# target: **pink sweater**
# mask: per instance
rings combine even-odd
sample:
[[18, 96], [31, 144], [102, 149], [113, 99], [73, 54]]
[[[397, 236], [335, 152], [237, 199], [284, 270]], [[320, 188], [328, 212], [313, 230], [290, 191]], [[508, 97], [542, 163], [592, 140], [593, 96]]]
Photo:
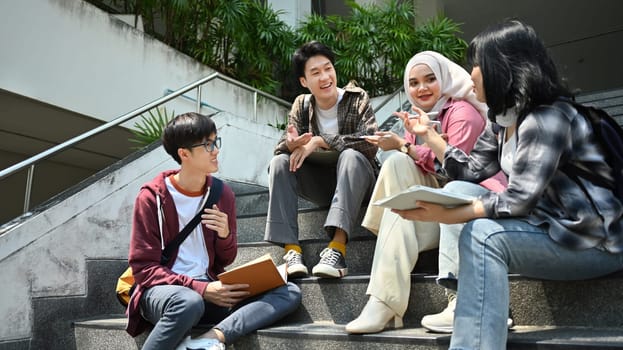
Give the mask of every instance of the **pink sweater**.
[[[482, 116], [472, 105], [465, 101], [450, 99], [442, 108], [441, 112], [438, 119], [441, 123], [441, 133], [446, 134], [448, 143], [468, 153], [470, 152], [485, 127], [486, 123]], [[434, 163], [435, 155], [429, 147], [421, 145], [416, 145], [415, 148], [419, 159], [415, 161], [416, 165], [425, 171], [430, 172], [435, 172]], [[498, 174], [480, 183], [484, 187], [496, 192], [501, 192], [506, 188], [507, 184], [506, 176], [500, 171]], [[412, 144], [416, 143], [416, 136], [406, 131], [405, 139]]]

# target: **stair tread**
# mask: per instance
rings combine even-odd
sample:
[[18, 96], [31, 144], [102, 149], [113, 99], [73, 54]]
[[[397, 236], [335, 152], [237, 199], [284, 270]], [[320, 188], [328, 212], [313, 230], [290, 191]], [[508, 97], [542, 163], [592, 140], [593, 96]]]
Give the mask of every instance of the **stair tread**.
[[[380, 333], [356, 335], [346, 333], [344, 324], [336, 324], [330, 321], [318, 321], [311, 323], [304, 323], [280, 325], [257, 330], [257, 337], [269, 337], [317, 340], [327, 340], [347, 342], [380, 342], [390, 344], [424, 344], [447, 345], [451, 339], [449, 334], [432, 333], [421, 327], [417, 327], [389, 330]], [[508, 333], [508, 344], [533, 344], [537, 343], [541, 346], [551, 345], [566, 346], [586, 346], [596, 348], [623, 348], [623, 333], [619, 327], [580, 327], [558, 326], [515, 326]], [[78, 321], [74, 322], [74, 326], [86, 328], [125, 330], [126, 319], [124, 315], [107, 315], [102, 318]]]
[[[295, 324], [270, 327], [257, 331], [259, 336], [275, 336], [293, 338], [322, 339], [330, 338], [353, 341], [379, 341], [391, 343], [399, 343], [408, 342], [447, 344], [451, 335], [432, 333], [423, 328], [406, 328], [394, 330], [387, 330], [381, 333], [360, 335], [350, 335], [345, 332], [344, 325], [335, 324], [331, 322], [316, 322], [307, 324]], [[515, 326], [509, 332], [509, 343], [531, 343], [565, 345], [572, 345], [611, 346], [615, 345], [619, 347], [623, 346], [623, 333], [620, 328], [615, 327], [609, 328], [580, 327], [546, 326]]]
[[[365, 342], [378, 342], [399, 344], [403, 343], [444, 345], [449, 343], [450, 335], [444, 334], [432, 333], [421, 327], [416, 327], [391, 330], [373, 334], [353, 335], [346, 333], [343, 324], [336, 324], [330, 321], [318, 321], [311, 323], [304, 323], [280, 325], [257, 330], [257, 336], [317, 340], [330, 339], [334, 341]], [[513, 327], [509, 332], [508, 339], [509, 344], [518, 344], [561, 345], [569, 346], [578, 345], [589, 345], [596, 348], [612, 347], [623, 348], [623, 333], [619, 327], [581, 327], [559, 326], [520, 326]], [[107, 315], [103, 318], [78, 321], [74, 322], [75, 326], [86, 328], [125, 330], [126, 319], [124, 315]]]

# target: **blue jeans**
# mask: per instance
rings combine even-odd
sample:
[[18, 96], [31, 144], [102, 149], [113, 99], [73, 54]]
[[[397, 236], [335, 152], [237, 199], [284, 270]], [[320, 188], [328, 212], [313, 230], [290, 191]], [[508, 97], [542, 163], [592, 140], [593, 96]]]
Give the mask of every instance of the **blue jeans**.
[[[458, 244], [460, 234], [465, 224], [440, 224], [440, 234], [438, 264], [438, 274], [437, 283], [442, 286], [455, 292], [457, 289], [457, 281], [459, 274], [459, 249]], [[459, 181], [451, 181], [444, 186], [444, 190], [455, 193], [460, 193], [477, 197], [491, 191], [483, 187], [469, 182]]]
[[[509, 299], [508, 273], [518, 273], [527, 277], [552, 280], [577, 280], [599, 277], [623, 269], [623, 254], [612, 254], [596, 248], [581, 250], [570, 250], [552, 240], [548, 235], [546, 228], [534, 226], [524, 221], [516, 219], [477, 219], [466, 223], [461, 232], [459, 240], [459, 258], [460, 276], [458, 286], [457, 306], [455, 311], [454, 330], [451, 340], [450, 349], [483, 349], [500, 350], [506, 348]], [[468, 188], [470, 184], [465, 184], [463, 188]]]
[[259, 329], [270, 325], [292, 312], [300, 305], [301, 295], [299, 287], [292, 283], [288, 284], [244, 301], [232, 309], [221, 307], [205, 301], [200, 294], [189, 288], [177, 285], [167, 285], [155, 286], [145, 291], [140, 301], [140, 307], [143, 317], [154, 325], [142, 349], [147, 350], [160, 349], [167, 350], [174, 349], [190, 331], [192, 327], [198, 324], [217, 324], [213, 327], [223, 332], [227, 343], [233, 343], [240, 337]]

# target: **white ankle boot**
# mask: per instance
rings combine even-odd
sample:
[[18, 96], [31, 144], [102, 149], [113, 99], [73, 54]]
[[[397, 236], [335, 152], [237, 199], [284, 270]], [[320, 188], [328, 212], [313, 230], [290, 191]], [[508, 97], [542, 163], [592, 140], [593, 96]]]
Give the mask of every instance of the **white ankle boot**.
[[371, 295], [368, 301], [361, 313], [359, 317], [347, 324], [345, 328], [346, 332], [359, 334], [366, 333], [377, 333], [389, 328], [403, 328], [403, 323], [402, 318], [394, 313], [393, 310], [380, 300]]

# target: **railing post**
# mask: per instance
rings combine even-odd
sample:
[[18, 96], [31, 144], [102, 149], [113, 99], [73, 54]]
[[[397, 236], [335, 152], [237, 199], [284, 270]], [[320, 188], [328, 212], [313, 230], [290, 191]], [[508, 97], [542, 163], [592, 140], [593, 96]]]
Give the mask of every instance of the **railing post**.
[[32, 183], [34, 174], [34, 170], [35, 164], [32, 164], [28, 169], [26, 186], [23, 213], [24, 213], [28, 212], [30, 204], [31, 191], [32, 187]]
[[196, 111], [197, 113], [201, 113], [201, 103], [202, 89], [202, 85], [198, 85], [200, 86], [197, 86], [197, 90], [196, 105]]
[[254, 122], [257, 122], [257, 112], [258, 96], [257, 91], [254, 91], [253, 95], [254, 101], [254, 111], [253, 115], [254, 119]]

